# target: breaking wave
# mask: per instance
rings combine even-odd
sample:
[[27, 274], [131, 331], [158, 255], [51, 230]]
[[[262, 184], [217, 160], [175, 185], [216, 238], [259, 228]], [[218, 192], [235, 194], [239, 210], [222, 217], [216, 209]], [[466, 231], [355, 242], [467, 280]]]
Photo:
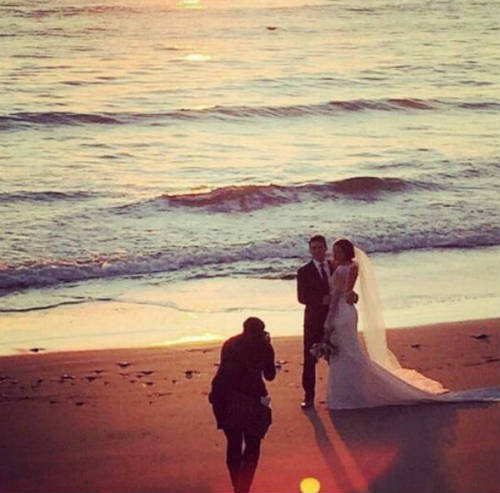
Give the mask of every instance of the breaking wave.
[[436, 185], [430, 185], [422, 183], [406, 181], [398, 178], [382, 178], [366, 176], [367, 177], [354, 177], [326, 183], [285, 186], [272, 184], [268, 185], [253, 185], [220, 187], [207, 192], [163, 195], [149, 202], [162, 207], [167, 206], [172, 208], [179, 207], [208, 210], [212, 212], [221, 212], [250, 211], [297, 202], [307, 201], [330, 200], [345, 198], [370, 201], [385, 193], [402, 192], [412, 188], [436, 188]]
[[218, 105], [201, 109], [181, 108], [170, 111], [154, 113], [129, 112], [113, 113], [104, 112], [96, 113], [52, 112], [18, 112], [0, 116], [0, 129], [6, 130], [37, 126], [92, 125], [122, 125], [170, 123], [180, 120], [200, 120], [212, 118], [226, 120], [234, 120], [254, 118], [284, 118], [314, 116], [332, 116], [355, 112], [368, 111], [398, 112], [407, 111], [427, 111], [448, 109], [482, 111], [496, 111], [500, 110], [500, 104], [496, 101], [474, 101], [403, 98], [385, 98], [373, 100], [363, 99], [347, 101], [332, 101], [324, 103], [314, 104], [275, 106], [222, 106]]

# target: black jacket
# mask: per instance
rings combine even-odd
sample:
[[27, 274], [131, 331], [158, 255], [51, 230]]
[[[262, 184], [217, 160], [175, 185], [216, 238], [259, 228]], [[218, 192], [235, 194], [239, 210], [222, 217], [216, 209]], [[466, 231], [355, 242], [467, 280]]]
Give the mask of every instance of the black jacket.
[[212, 395], [216, 398], [235, 391], [258, 398], [267, 395], [267, 390], [262, 375], [269, 381], [275, 379], [276, 371], [274, 357], [274, 351], [272, 345], [263, 338], [256, 339], [243, 333], [226, 340], [221, 351], [221, 361], [217, 372], [212, 382]]
[[271, 410], [261, 404], [260, 398], [267, 395], [267, 390], [262, 375], [268, 380], [273, 380], [276, 375], [273, 346], [262, 337], [257, 338], [241, 334], [231, 338], [224, 343], [221, 353], [221, 362], [217, 372], [213, 379], [209, 400], [212, 405], [218, 428], [242, 429], [254, 436], [263, 437], [271, 422]]
[[310, 262], [300, 268], [297, 273], [297, 297], [299, 302], [305, 305], [304, 320], [304, 328], [307, 330], [323, 330], [323, 326], [328, 310], [328, 305], [323, 304], [323, 297], [329, 294], [329, 287], [328, 282], [322, 279], [312, 259]]

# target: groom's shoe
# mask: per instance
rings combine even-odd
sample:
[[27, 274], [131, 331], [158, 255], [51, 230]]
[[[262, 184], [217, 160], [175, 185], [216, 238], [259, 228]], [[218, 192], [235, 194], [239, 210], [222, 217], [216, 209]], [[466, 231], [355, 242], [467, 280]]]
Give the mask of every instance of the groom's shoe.
[[304, 399], [304, 401], [302, 401], [300, 405], [303, 410], [308, 409], [314, 406], [314, 400], [312, 399]]

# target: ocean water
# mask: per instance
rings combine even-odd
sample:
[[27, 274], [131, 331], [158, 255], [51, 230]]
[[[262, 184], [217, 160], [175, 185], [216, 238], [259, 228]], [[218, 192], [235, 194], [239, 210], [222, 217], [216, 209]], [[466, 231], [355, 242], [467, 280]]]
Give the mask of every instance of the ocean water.
[[[491, 306], [470, 315], [489, 316], [498, 299], [500, 227], [499, 201], [499, 21], [497, 1], [279, 0], [260, 2], [216, 0], [88, 0], [0, 0], [0, 212], [3, 224], [0, 239], [0, 309], [5, 315], [64, 304], [133, 297], [152, 286], [170, 293], [192, 281], [184, 299], [197, 295], [198, 283], [211, 279], [293, 280], [296, 269], [307, 259], [307, 238], [320, 232], [330, 240], [345, 235], [372, 255], [385, 282], [411, 272], [432, 272], [416, 263], [414, 252], [425, 252], [425, 265], [446, 263], [449, 289], [430, 290], [443, 303], [477, 297]], [[398, 303], [414, 309], [423, 306], [428, 278], [420, 276], [421, 294], [400, 295]], [[483, 274], [472, 286], [466, 279], [478, 271]]]

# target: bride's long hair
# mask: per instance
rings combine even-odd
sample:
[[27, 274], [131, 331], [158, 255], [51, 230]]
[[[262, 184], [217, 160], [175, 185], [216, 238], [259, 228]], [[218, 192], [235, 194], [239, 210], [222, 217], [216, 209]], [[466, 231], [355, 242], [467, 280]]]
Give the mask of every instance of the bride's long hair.
[[355, 248], [351, 241], [347, 239], [343, 238], [338, 238], [333, 244], [333, 248], [338, 247], [342, 250], [346, 259], [346, 260], [351, 261], [355, 256]]

